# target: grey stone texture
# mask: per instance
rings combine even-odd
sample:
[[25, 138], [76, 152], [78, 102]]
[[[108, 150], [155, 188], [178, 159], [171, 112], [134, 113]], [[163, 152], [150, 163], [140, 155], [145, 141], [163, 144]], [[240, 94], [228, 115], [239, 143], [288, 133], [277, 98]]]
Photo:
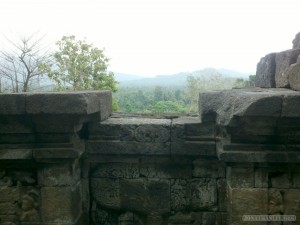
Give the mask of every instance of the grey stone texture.
[[276, 54], [275, 53], [271, 53], [262, 58], [261, 59], [257, 65], [256, 76], [255, 86], [257, 87], [266, 88], [273, 88], [276, 86], [275, 81], [275, 75], [276, 67], [275, 58]]
[[[53, 93], [41, 93], [27, 94], [26, 99], [26, 112], [29, 114], [65, 114], [71, 114], [88, 115], [94, 113], [99, 112], [100, 108], [102, 107], [107, 109], [111, 109], [110, 104], [111, 96], [110, 92], [102, 91], [104, 92], [98, 92], [75, 92]], [[100, 103], [102, 100], [102, 106]]]
[[298, 33], [293, 41], [293, 48], [291, 49], [276, 53], [271, 53], [262, 58], [257, 65], [256, 76], [256, 87], [267, 88], [275, 88], [273, 87], [282, 88], [290, 88], [299, 91], [300, 89], [300, 73], [299, 66], [300, 44], [300, 33]]
[[86, 147], [87, 151], [91, 154], [113, 154], [136, 155], [196, 155], [215, 156], [214, 126], [210, 123], [201, 124], [200, 117], [181, 117], [173, 119], [142, 118], [140, 117], [125, 117], [123, 118], [110, 118], [107, 120], [98, 124], [90, 123], [89, 126], [90, 140], [87, 142]]
[[[274, 214], [295, 215], [299, 218], [300, 162], [299, 154], [300, 134], [299, 111], [300, 93], [286, 89], [256, 89], [221, 91], [200, 94], [200, 115], [180, 116], [160, 116], [138, 115], [111, 114], [111, 92], [85, 92], [60, 94], [56, 93], [48, 94], [0, 95], [0, 100], [6, 104], [0, 105], [0, 224], [7, 225], [98, 225], [103, 224], [126, 225], [183, 225], [198, 224], [209, 225], [220, 224], [225, 225], [250, 224], [242, 219], [244, 215]], [[254, 224], [279, 224], [257, 220]], [[265, 77], [262, 83], [267, 82], [269, 78]]]
[[287, 71], [288, 81], [291, 89], [298, 91], [300, 90], [300, 57], [298, 56], [297, 62], [291, 65], [290, 66]]
[[272, 162], [276, 163], [285, 162], [299, 162], [297, 156], [298, 146], [297, 148], [300, 127], [297, 122], [300, 115], [298, 107], [300, 99], [299, 93], [288, 89], [264, 89], [256, 88], [252, 90], [248, 89], [205, 93], [201, 94], [200, 104], [202, 121], [215, 121], [218, 126], [218, 141], [216, 145], [218, 158], [228, 162]]
[[276, 68], [275, 77], [276, 87], [280, 87], [284, 88], [289, 87], [289, 80], [287, 71], [288, 71], [290, 66], [298, 61], [297, 60], [297, 59], [300, 54], [300, 49], [296, 49], [294, 50], [289, 50], [281, 52], [276, 54], [275, 60], [276, 64]]
[[293, 49], [299, 49], [300, 47], [300, 32], [298, 33], [297, 33], [293, 41]]

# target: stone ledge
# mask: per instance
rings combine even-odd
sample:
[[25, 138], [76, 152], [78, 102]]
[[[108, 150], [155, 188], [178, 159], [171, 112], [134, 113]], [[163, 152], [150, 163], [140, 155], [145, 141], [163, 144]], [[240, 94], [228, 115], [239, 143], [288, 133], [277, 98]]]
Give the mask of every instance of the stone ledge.
[[299, 151], [283, 152], [263, 151], [264, 152], [250, 151], [245, 152], [229, 151], [223, 151], [219, 150], [218, 153], [218, 158], [223, 161], [226, 162], [237, 162], [244, 163], [242, 162], [261, 163], [267, 162], [270, 163], [300, 163], [300, 158]]
[[271, 89], [254, 88], [252, 89], [237, 89], [222, 91], [209, 92], [200, 94], [200, 105], [199, 103], [201, 117], [203, 122], [208, 121], [214, 121], [218, 124], [227, 125], [237, 116], [242, 117], [248, 116], [271, 117], [300, 117], [299, 102], [300, 104], [300, 93], [298, 92], [287, 89]]
[[144, 143], [133, 141], [127, 141], [129, 142], [123, 141], [88, 141], [86, 144], [86, 150], [88, 154], [109, 155], [115, 155], [113, 154], [120, 155], [170, 155], [170, 144], [169, 142], [161, 143]]
[[59, 93], [55, 92], [43, 93], [32, 93], [10, 94], [0, 94], [0, 101], [1, 102], [0, 109], [0, 115], [11, 115], [34, 114], [32, 115], [41, 114], [51, 114], [55, 115], [62, 114], [89, 115], [100, 111], [102, 114], [101, 116], [102, 120], [108, 118], [112, 111], [111, 100], [112, 96], [110, 91], [91, 91], [89, 92], [65, 92]]
[[31, 160], [33, 157], [33, 150], [31, 149], [0, 149], [0, 161], [5, 160]]

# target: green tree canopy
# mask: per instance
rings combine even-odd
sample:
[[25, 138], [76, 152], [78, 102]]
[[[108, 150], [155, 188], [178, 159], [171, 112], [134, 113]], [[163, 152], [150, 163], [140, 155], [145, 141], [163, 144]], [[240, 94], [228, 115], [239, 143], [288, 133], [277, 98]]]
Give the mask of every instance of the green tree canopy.
[[185, 112], [185, 107], [180, 104], [176, 102], [168, 101], [160, 101], [156, 103], [153, 108], [152, 111], [157, 113], [168, 112], [178, 112], [182, 113]]
[[68, 89], [73, 90], [99, 90], [104, 89], [114, 91], [118, 90], [116, 89], [117, 82], [114, 78], [114, 74], [107, 71], [109, 59], [105, 56], [104, 51], [95, 47], [91, 44], [87, 44], [85, 40], [76, 40], [75, 36], [63, 36], [61, 40], [56, 43], [58, 47], [58, 51], [53, 54], [54, 60], [54, 64], [50, 66], [45, 64], [39, 66], [48, 72], [48, 76], [55, 82], [59, 90], [64, 90]]

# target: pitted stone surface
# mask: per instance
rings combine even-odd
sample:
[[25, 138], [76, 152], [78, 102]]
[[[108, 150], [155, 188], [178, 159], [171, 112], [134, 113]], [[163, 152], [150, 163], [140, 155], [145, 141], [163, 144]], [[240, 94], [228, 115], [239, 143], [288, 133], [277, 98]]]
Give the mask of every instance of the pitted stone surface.
[[[0, 122], [0, 223], [8, 224], [71, 225], [98, 225], [102, 224], [129, 225], [153, 225], [222, 224], [226, 225], [243, 224], [242, 216], [248, 214], [272, 214], [295, 215], [299, 218], [300, 160], [299, 156], [300, 144], [300, 93], [285, 89], [257, 89], [248, 90], [234, 90], [201, 94], [201, 118], [197, 116], [152, 116], [115, 115], [103, 122], [110, 113], [110, 107], [94, 111], [94, 106], [87, 107], [88, 99], [80, 98], [87, 95], [79, 94], [78, 104], [83, 104], [84, 109], [75, 109], [75, 114], [69, 114], [68, 109], [62, 109], [56, 113], [47, 114], [47, 106], [41, 103], [32, 114], [27, 113], [17, 114], [24, 109], [17, 109], [13, 102], [9, 107], [3, 107]], [[94, 94], [88, 104], [93, 104]], [[99, 103], [103, 105], [109, 98]]]
[[297, 49], [293, 50], [289, 50], [278, 53], [276, 53], [275, 61], [276, 65], [275, 77], [276, 87], [281, 88], [285, 88], [289, 87], [288, 75], [288, 71], [291, 65], [297, 62], [297, 59], [300, 54], [300, 49]]
[[297, 34], [296, 35], [293, 41], [293, 49], [299, 49], [300, 47], [300, 32]]
[[275, 87], [275, 76], [276, 66], [275, 59], [276, 53], [271, 53], [262, 58], [261, 59], [257, 65], [256, 77], [256, 81], [255, 85], [256, 87], [267, 88], [271, 88]]
[[40, 93], [28, 94], [26, 98], [26, 109], [27, 113], [34, 114], [39, 114], [43, 113], [48, 114], [81, 114], [86, 115], [94, 113], [99, 112], [100, 108], [100, 103], [101, 101], [105, 102], [106, 100], [107, 105], [102, 104], [102, 107], [106, 107], [110, 108], [109, 102], [105, 99], [101, 100], [101, 97], [105, 98], [109, 98], [111, 101], [111, 93], [103, 91], [105, 92], [77, 92], [55, 93]]
[[[280, 117], [282, 108], [283, 95], [287, 97], [292, 96], [300, 96], [299, 94], [293, 91], [286, 89], [263, 89], [257, 88], [255, 89], [239, 89], [224, 91], [210, 92], [204, 93], [200, 95], [200, 106], [202, 118], [202, 122], [209, 121], [215, 121], [219, 124], [227, 125], [237, 116], [243, 117], [244, 116], [251, 116], [274, 117]], [[288, 109], [292, 110], [293, 106], [288, 104]]]

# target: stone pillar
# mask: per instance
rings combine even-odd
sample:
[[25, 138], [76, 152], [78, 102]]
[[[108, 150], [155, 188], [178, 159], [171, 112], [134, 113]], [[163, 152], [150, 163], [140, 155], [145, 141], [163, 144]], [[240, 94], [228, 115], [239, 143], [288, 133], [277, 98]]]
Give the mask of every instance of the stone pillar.
[[[300, 133], [300, 97], [299, 93], [286, 89], [258, 89], [221, 91], [201, 94], [201, 109], [202, 121], [214, 121], [216, 125], [217, 154], [219, 159], [226, 163], [226, 184], [228, 192], [228, 202], [229, 224], [233, 225], [237, 224], [242, 225], [251, 223], [264, 225], [271, 224], [298, 224], [300, 220], [300, 213], [298, 204], [300, 203], [300, 190], [298, 184], [300, 169], [299, 145]], [[262, 220], [253, 222], [246, 221], [246, 215], [269, 215], [276, 216], [281, 215], [286, 216], [293, 215], [297, 222], [270, 222]]]
[[88, 217], [83, 209], [83, 190], [87, 184], [82, 180], [81, 158], [85, 151], [86, 127], [88, 122], [98, 122], [107, 118], [111, 113], [111, 92], [80, 92], [58, 93], [0, 94], [0, 204], [0, 224], [46, 225], [50, 224], [57, 225], [72, 225], [87, 224]]

